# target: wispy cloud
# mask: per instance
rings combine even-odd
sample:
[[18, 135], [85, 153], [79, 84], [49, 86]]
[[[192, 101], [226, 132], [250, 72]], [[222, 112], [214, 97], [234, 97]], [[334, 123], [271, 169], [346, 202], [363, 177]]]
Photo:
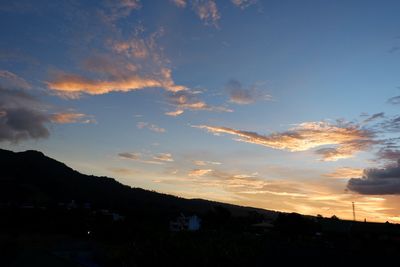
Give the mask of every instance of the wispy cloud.
[[158, 126], [157, 125], [146, 122], [138, 122], [137, 124], [137, 128], [142, 129], [147, 129], [154, 132], [159, 133], [165, 133], [166, 131], [165, 129]]
[[143, 155], [142, 153], [136, 152], [123, 152], [118, 154], [119, 158], [126, 159], [139, 162], [141, 163], [154, 164], [164, 164], [168, 162], [172, 162], [174, 161], [173, 157], [171, 153], [160, 153], [153, 155], [149, 154]]
[[208, 104], [199, 98], [198, 94], [192, 91], [186, 90], [175, 92], [171, 92], [167, 94], [167, 100], [170, 105], [175, 106], [176, 110], [175, 111], [167, 112], [166, 115], [173, 116], [177, 116], [183, 114], [184, 110], [202, 110], [206, 111], [227, 112], [233, 112], [233, 110], [227, 107], [223, 106], [212, 106]]
[[171, 153], [160, 153], [156, 154], [153, 158], [155, 160], [165, 162], [173, 162], [174, 160]]
[[196, 166], [200, 166], [215, 165], [221, 165], [221, 163], [220, 162], [212, 161], [196, 160], [193, 162]]
[[181, 8], [185, 8], [187, 4], [187, 1], [185, 0], [169, 0], [176, 5], [176, 6]]
[[387, 102], [394, 105], [400, 104], [400, 96], [397, 96], [389, 98]]
[[0, 70], [0, 87], [14, 89], [31, 89], [32, 87], [26, 80], [12, 72], [5, 70]]
[[335, 125], [325, 122], [306, 122], [300, 124], [293, 128], [285, 132], [263, 135], [253, 132], [237, 130], [231, 128], [202, 125], [192, 126], [193, 127], [199, 128], [218, 135], [223, 134], [228, 134], [236, 136], [235, 140], [265, 146], [271, 148], [292, 151], [303, 151], [329, 145], [335, 147], [326, 147], [318, 149], [316, 153], [322, 156], [322, 160], [327, 161], [334, 161], [343, 158], [347, 158], [353, 156], [356, 152], [368, 149], [375, 143], [374, 139], [374, 133], [368, 130], [360, 128], [358, 125], [349, 124]]
[[189, 176], [194, 177], [198, 177], [203, 176], [213, 171], [211, 170], [213, 169], [195, 169], [191, 170], [188, 174]]
[[94, 123], [96, 122], [93, 116], [81, 113], [66, 112], [63, 112], [59, 113], [55, 113], [51, 115], [51, 121], [55, 123], [63, 124], [76, 123]]
[[379, 112], [381, 113], [377, 113], [370, 116], [363, 121], [363, 123], [367, 123], [380, 119], [385, 117], [385, 113], [383, 112]]
[[400, 150], [393, 148], [383, 147], [385, 148], [382, 148], [377, 152], [378, 160], [380, 160], [392, 162], [397, 162], [400, 158]]
[[231, 0], [232, 3], [236, 6], [242, 9], [244, 9], [248, 7], [257, 3], [257, 0]]
[[131, 175], [140, 173], [140, 171], [138, 170], [136, 170], [125, 168], [111, 167], [113, 168], [109, 168], [109, 170], [118, 175]]
[[[217, 28], [219, 27], [218, 23], [221, 18], [221, 15], [217, 3], [219, 1], [211, 0], [170, 0], [173, 4], [179, 8], [185, 8], [190, 4], [191, 8], [196, 14], [199, 19], [207, 26], [213, 26]], [[256, 4], [259, 1], [255, 0], [231, 0], [230, 2], [235, 6], [243, 10], [252, 5]]]
[[363, 173], [363, 169], [358, 168], [346, 167], [340, 167], [333, 171], [333, 172], [325, 174], [324, 176], [327, 177], [332, 178], [347, 179], [361, 176]]
[[108, 20], [111, 22], [113, 22], [122, 18], [124, 18], [130, 15], [133, 10], [136, 10], [141, 8], [141, 4], [139, 0], [106, 0], [105, 3], [104, 15], [104, 19]]
[[212, 0], [193, 0], [193, 8], [199, 18], [207, 25], [219, 26], [218, 25], [218, 21], [220, 18], [220, 16], [216, 2]]
[[272, 96], [264, 93], [259, 89], [257, 85], [254, 85], [248, 88], [243, 87], [241, 83], [239, 81], [231, 79], [227, 84], [226, 83], [225, 89], [228, 93], [230, 102], [232, 102], [238, 104], [250, 104], [260, 100], [272, 100]]
[[176, 109], [178, 110], [167, 112], [165, 112], [165, 115], [169, 116], [176, 117], [184, 113], [184, 110], [180, 109]]

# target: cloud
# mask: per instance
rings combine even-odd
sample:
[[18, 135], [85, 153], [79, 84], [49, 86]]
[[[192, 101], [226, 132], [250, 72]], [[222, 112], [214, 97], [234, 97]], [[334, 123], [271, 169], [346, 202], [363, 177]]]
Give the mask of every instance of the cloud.
[[17, 90], [11, 90], [0, 88], [0, 141], [18, 142], [22, 140], [32, 139], [47, 138], [50, 134], [50, 133], [46, 125], [51, 122], [49, 116], [42, 110], [43, 106], [37, 99], [23, 91]]
[[200, 177], [205, 175], [213, 171], [212, 169], [195, 169], [191, 170], [188, 174], [189, 176], [194, 177]]
[[61, 124], [78, 123], [95, 123], [95, 121], [91, 116], [81, 113], [63, 112], [61, 113], [56, 113], [51, 115], [51, 121], [55, 123]]
[[135, 27], [135, 32], [133, 36], [129, 38], [121, 40], [114, 40], [110, 42], [111, 50], [116, 53], [124, 56], [129, 59], [142, 60], [149, 60], [156, 63], [160, 66], [169, 61], [163, 56], [163, 50], [158, 44], [158, 39], [164, 35], [164, 30], [161, 28], [147, 35], [144, 34], [145, 30], [140, 26]]
[[244, 9], [248, 7], [257, 3], [257, 0], [231, 0], [232, 3], [236, 6], [242, 9]]
[[217, 23], [220, 18], [220, 15], [216, 4], [215, 1], [211, 0], [194, 0], [193, 2], [192, 0], [193, 9], [197, 15], [205, 24], [206, 25], [210, 25], [217, 26]]
[[400, 116], [397, 116], [389, 118], [382, 122], [377, 125], [381, 130], [384, 130], [390, 132], [396, 132], [400, 130]]
[[362, 194], [367, 195], [395, 195], [400, 194], [400, 165], [398, 164], [395, 166], [389, 166], [385, 168], [381, 169], [373, 168], [364, 170], [364, 175], [360, 178], [353, 178], [348, 181], [347, 188], [352, 191]]
[[133, 10], [141, 9], [141, 5], [139, 0], [107, 0], [109, 1], [105, 1], [105, 11], [104, 15], [105, 19], [111, 22], [124, 18], [130, 15]]
[[342, 178], [346, 179], [361, 176], [363, 173], [363, 169], [358, 168], [344, 167], [340, 167], [342, 168], [338, 168], [334, 171], [330, 173], [324, 174], [325, 177], [333, 178], [337, 178], [342, 179]]
[[221, 163], [219, 162], [211, 161], [196, 160], [193, 162], [196, 166], [200, 166], [215, 165], [221, 165]]
[[22, 78], [13, 73], [6, 70], [0, 70], [0, 142], [6, 141], [16, 143], [23, 140], [46, 138], [50, 136], [50, 132], [48, 128], [49, 124], [54, 123], [68, 123], [79, 122], [84, 123], [95, 122], [92, 117], [81, 113], [65, 112], [51, 113], [51, 109], [55, 109], [52, 105], [47, 105], [31, 94], [31, 85]]
[[142, 129], [146, 128], [147, 129], [153, 131], [153, 132], [162, 133], [166, 132], [167, 131], [163, 128], [156, 126], [158, 125], [147, 123], [149, 122], [138, 122], [137, 124], [137, 128]]
[[258, 100], [271, 100], [272, 98], [270, 95], [264, 94], [260, 92], [256, 85], [254, 85], [248, 88], [244, 88], [240, 82], [232, 79], [226, 84], [225, 89], [229, 94], [230, 103], [231, 102], [244, 105], [245, 104], [250, 104], [255, 102]]
[[[103, 79], [114, 80], [118, 80], [129, 79], [133, 72], [137, 72], [140, 66], [131, 62], [125, 58], [121, 56], [104, 53], [95, 53], [82, 60], [81, 66], [84, 70], [93, 73], [99, 74]], [[55, 73], [55, 76], [59, 75], [59, 73]]]
[[168, 153], [160, 153], [156, 155], [153, 158], [154, 160], [166, 162], [173, 162], [174, 160], [172, 156], [172, 154]]
[[389, 98], [387, 102], [394, 105], [400, 104], [400, 96], [394, 96], [396, 97]]
[[379, 112], [381, 113], [377, 113], [372, 115], [363, 121], [365, 123], [366, 123], [377, 120], [377, 119], [384, 118], [384, 112]]
[[176, 5], [176, 6], [181, 8], [185, 8], [187, 4], [186, 0], [172, 0], [170, 1]]
[[171, 92], [176, 92], [187, 89], [185, 86], [175, 84], [169, 64], [169, 60], [164, 56], [163, 49], [157, 42], [164, 32], [162, 28], [148, 34], [140, 25], [133, 28], [133, 32], [128, 38], [121, 38], [119, 34], [114, 37], [110, 37], [104, 40], [103, 52], [94, 52], [90, 51], [88, 56], [79, 62], [79, 66], [83, 71], [78, 74], [61, 71], [54, 71], [50, 73], [51, 78], [46, 81], [47, 87], [60, 95], [72, 98], [77, 98], [83, 94], [96, 95], [104, 94], [112, 92], [126, 92], [150, 88], [161, 88]]
[[316, 154], [321, 156], [323, 161], [335, 161], [341, 159], [349, 158], [353, 156], [356, 152], [360, 151], [364, 151], [370, 148], [373, 144], [377, 143], [377, 142], [371, 139], [365, 138], [367, 139], [360, 140], [356, 140], [356, 139], [349, 142], [346, 142], [339, 144], [336, 143], [337, 147], [319, 148], [321, 149], [314, 150]]
[[358, 126], [353, 124], [335, 125], [325, 122], [306, 122], [300, 124], [293, 128], [285, 132], [278, 133], [274, 133], [267, 135], [261, 135], [254, 132], [236, 130], [231, 128], [202, 125], [192, 126], [193, 127], [199, 128], [218, 135], [223, 134], [228, 134], [236, 136], [235, 140], [243, 142], [251, 143], [276, 149], [292, 151], [303, 151], [329, 145], [334, 147], [324, 147], [317, 150], [316, 153], [322, 156], [322, 160], [327, 161], [334, 161], [343, 158], [347, 158], [359, 151], [365, 150], [375, 144], [374, 137], [374, 133], [366, 129], [362, 129]]
[[9, 71], [5, 70], [0, 70], [0, 87], [4, 88], [15, 89], [31, 89], [32, 87], [27, 81], [15, 74]]
[[119, 158], [131, 160], [143, 163], [152, 164], [164, 164], [168, 162], [173, 162], [174, 160], [171, 153], [159, 153], [155, 155], [143, 155], [140, 153], [136, 152], [136, 153], [127, 152], [123, 152], [118, 154]]
[[139, 153], [132, 153], [125, 152], [117, 154], [121, 157], [121, 158], [135, 160], [139, 160], [141, 156], [141, 154]]
[[377, 153], [379, 159], [384, 160], [393, 161], [397, 161], [399, 158], [400, 160], [400, 150], [387, 148], [381, 148]]
[[180, 109], [176, 109], [178, 110], [167, 112], [165, 112], [165, 115], [176, 117], [184, 113], [184, 110]]
[[167, 99], [168, 103], [176, 107], [176, 111], [166, 112], [171, 116], [177, 116], [183, 114], [184, 110], [203, 110], [207, 111], [228, 112], [232, 112], [232, 110], [226, 107], [222, 106], [211, 106], [199, 98], [197, 93], [189, 90], [183, 90], [176, 92], [169, 92], [167, 95]]
[[129, 169], [125, 168], [116, 168], [112, 167], [114, 168], [110, 168], [108, 169], [118, 175], [131, 175], [140, 173], [140, 171], [136, 170]]
[[[173, 4], [179, 8], [184, 8], [190, 4], [192, 9], [196, 14], [200, 20], [202, 20], [205, 25], [218, 27], [218, 22], [221, 17], [217, 4], [215, 4], [219, 1], [211, 0], [170, 0]], [[243, 10], [244, 9], [252, 5], [256, 4], [259, 0], [231, 0], [230, 2], [235, 6]]]
[[82, 94], [98, 95], [113, 92], [125, 92], [143, 89], [146, 88], [163, 88], [169, 91], [176, 92], [184, 89], [185, 87], [177, 85], [172, 81], [171, 74], [169, 69], [164, 69], [159, 77], [147, 77], [134, 74], [128, 77], [121, 79], [106, 80], [98, 79], [91, 79], [79, 75], [63, 73], [59, 73], [54, 80], [46, 82], [47, 86], [61, 95], [74, 98], [78, 97]]

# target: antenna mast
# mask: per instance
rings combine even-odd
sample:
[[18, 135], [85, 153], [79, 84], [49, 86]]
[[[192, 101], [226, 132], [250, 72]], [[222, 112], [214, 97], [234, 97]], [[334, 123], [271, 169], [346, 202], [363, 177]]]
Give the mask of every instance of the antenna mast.
[[355, 203], [353, 202], [352, 202], [353, 216], [353, 221], [356, 221], [355, 207]]

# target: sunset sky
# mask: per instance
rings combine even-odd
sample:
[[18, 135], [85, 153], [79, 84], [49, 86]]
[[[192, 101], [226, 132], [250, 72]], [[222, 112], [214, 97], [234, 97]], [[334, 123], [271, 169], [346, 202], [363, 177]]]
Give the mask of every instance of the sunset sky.
[[352, 219], [352, 201], [359, 220], [400, 222], [400, 166], [396, 163], [400, 156], [400, 1], [344, 1], [306, 0], [302, 1], [220, 0], [178, 0], [6, 1], [2, 0], [0, 7], [0, 147], [14, 151], [39, 150], [83, 173], [113, 177], [125, 184], [189, 198], [202, 198], [267, 209]]

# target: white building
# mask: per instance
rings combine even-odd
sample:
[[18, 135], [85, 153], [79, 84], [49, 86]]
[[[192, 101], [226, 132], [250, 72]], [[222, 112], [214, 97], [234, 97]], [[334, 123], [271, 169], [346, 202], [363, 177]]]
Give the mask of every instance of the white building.
[[200, 229], [201, 225], [201, 220], [197, 215], [187, 216], [181, 213], [177, 218], [175, 221], [170, 221], [170, 230], [178, 232], [179, 231], [197, 231]]

